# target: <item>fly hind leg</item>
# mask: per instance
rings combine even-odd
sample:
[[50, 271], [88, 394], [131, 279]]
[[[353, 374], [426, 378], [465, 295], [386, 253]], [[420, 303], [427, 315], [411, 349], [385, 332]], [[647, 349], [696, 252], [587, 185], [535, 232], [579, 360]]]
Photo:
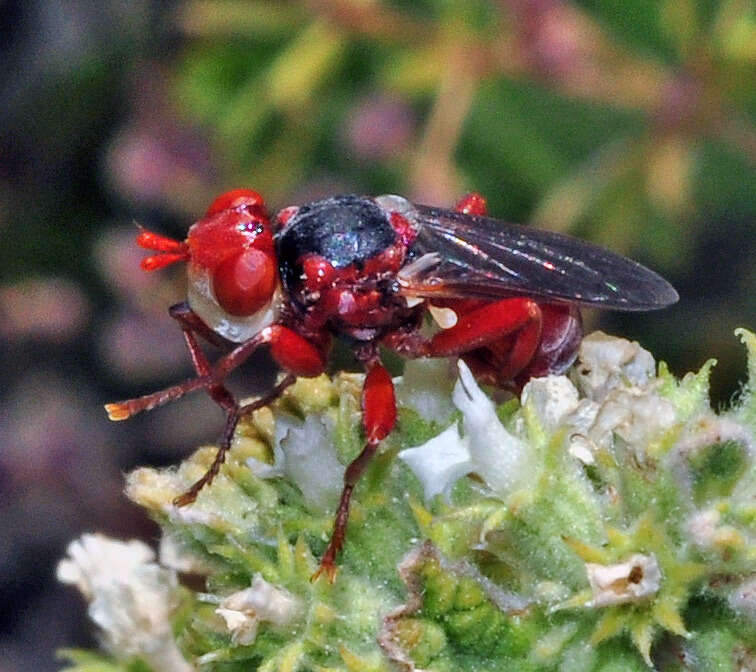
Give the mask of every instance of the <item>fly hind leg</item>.
[[[465, 353], [463, 358], [478, 378], [488, 383], [502, 387], [513, 386], [512, 380], [519, 374], [519, 379], [514, 383], [514, 387], [522, 386], [522, 380], [528, 380], [530, 370], [537, 371], [546, 370], [548, 366], [546, 353], [550, 344], [543, 341], [549, 338], [553, 330], [549, 327], [554, 321], [551, 317], [551, 312], [541, 307], [542, 315], [540, 328], [534, 320], [514, 335], [508, 334], [480, 349]], [[462, 197], [455, 205], [455, 210], [465, 214], [481, 216], [487, 215], [487, 205], [485, 199], [476, 192], [471, 192]], [[464, 304], [460, 304], [461, 312], [465, 312]], [[533, 350], [533, 341], [537, 344]]]
[[537, 352], [541, 337], [542, 323], [542, 314], [537, 302], [525, 297], [507, 299], [485, 304], [468, 312], [458, 313], [456, 324], [435, 334], [426, 346], [427, 354], [432, 357], [461, 356], [465, 359], [469, 352], [471, 363], [480, 364], [484, 360], [480, 353], [493, 354], [490, 349], [507, 338], [513, 339], [510, 346], [494, 360], [489, 360], [497, 384], [514, 379], [528, 364]]

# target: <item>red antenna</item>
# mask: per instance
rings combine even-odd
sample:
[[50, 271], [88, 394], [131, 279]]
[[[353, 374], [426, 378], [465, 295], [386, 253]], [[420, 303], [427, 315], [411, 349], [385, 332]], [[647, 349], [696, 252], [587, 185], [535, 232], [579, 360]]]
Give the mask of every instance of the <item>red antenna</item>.
[[188, 261], [190, 257], [189, 247], [186, 242], [183, 242], [140, 228], [141, 230], [136, 240], [137, 244], [142, 248], [159, 252], [159, 254], [154, 255], [144, 258], [141, 262], [142, 270], [151, 271], [159, 269], [180, 261]]

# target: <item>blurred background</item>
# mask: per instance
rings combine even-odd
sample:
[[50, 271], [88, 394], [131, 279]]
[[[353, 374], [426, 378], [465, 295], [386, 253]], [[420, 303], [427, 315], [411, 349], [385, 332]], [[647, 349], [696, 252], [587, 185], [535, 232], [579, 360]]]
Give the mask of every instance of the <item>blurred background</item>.
[[[468, 189], [483, 192], [494, 216], [583, 236], [641, 261], [666, 275], [681, 292], [680, 304], [659, 314], [589, 314], [589, 324], [640, 341], [680, 375], [717, 356], [713, 380], [714, 404], [725, 405], [743, 381], [745, 357], [731, 330], [738, 326], [756, 327], [756, 13], [750, 0], [201, 0], [154, 1], [8, 0], [0, 4], [0, 604], [0, 672], [58, 669], [52, 651], [61, 646], [94, 644], [79, 596], [55, 584], [53, 570], [68, 541], [84, 530], [154, 539], [155, 529], [122, 496], [122, 472], [142, 463], [171, 464], [220, 431], [222, 418], [211, 402], [200, 395], [121, 424], [108, 423], [101, 404], [154, 390], [189, 374], [182, 337], [165, 310], [183, 297], [181, 270], [149, 275], [139, 270], [134, 222], [179, 238], [218, 192], [245, 185], [264, 193], [272, 209], [337, 192], [399, 193], [421, 202], [449, 206]], [[274, 375], [264, 353], [236, 379], [237, 388], [254, 393]]]

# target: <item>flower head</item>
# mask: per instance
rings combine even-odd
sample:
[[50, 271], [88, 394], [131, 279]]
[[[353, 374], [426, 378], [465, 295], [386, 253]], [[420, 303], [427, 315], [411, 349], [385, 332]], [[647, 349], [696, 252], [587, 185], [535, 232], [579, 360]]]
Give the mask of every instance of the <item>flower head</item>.
[[60, 581], [76, 585], [90, 603], [88, 612], [93, 621], [101, 628], [105, 644], [119, 658], [141, 657], [157, 670], [169, 670], [173, 672], [190, 672], [193, 668], [184, 659], [174, 641], [171, 626], [171, 617], [178, 604], [178, 586], [175, 572], [155, 564], [153, 551], [140, 541], [119, 542], [99, 534], [86, 534], [68, 546], [68, 558], [61, 560], [56, 571]]

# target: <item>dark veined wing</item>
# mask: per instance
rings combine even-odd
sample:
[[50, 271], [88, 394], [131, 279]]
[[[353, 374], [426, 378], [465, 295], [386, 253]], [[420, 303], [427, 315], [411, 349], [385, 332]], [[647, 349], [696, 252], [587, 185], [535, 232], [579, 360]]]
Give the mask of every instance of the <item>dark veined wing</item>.
[[666, 280], [640, 264], [603, 248], [569, 236], [444, 209], [417, 205], [412, 213], [418, 234], [411, 247], [412, 259], [400, 272], [399, 279], [406, 295], [430, 298], [499, 298], [515, 295], [525, 295], [626, 311], [658, 309], [676, 302], [679, 295]]

